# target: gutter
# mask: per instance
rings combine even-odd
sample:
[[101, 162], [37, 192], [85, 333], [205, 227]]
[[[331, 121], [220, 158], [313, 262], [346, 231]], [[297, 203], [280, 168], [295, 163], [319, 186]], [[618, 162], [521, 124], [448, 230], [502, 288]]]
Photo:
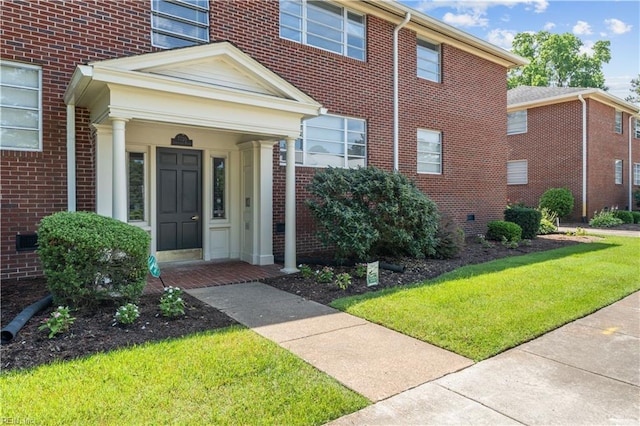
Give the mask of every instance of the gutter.
[[75, 212], [77, 207], [76, 200], [76, 138], [75, 127], [76, 123], [75, 110], [75, 102], [67, 104], [67, 121], [66, 125], [67, 135], [67, 188], [68, 206], [67, 208], [69, 212]]
[[403, 21], [394, 28], [393, 37], [393, 59], [394, 63], [393, 76], [393, 167], [394, 173], [399, 173], [399, 104], [398, 73], [399, 75], [398, 56], [398, 41], [399, 31], [408, 23], [411, 18], [411, 13], [407, 12]]
[[582, 94], [578, 94], [578, 98], [582, 104], [582, 216], [582, 222], [587, 223], [587, 151], [587, 106]]

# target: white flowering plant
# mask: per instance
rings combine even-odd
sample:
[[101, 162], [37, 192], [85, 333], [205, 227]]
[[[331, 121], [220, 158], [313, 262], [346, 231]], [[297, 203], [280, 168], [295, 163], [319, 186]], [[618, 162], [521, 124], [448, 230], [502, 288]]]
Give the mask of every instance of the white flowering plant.
[[49, 329], [49, 339], [53, 338], [57, 334], [68, 330], [70, 326], [76, 319], [70, 315], [70, 308], [68, 307], [59, 306], [57, 309], [52, 312], [49, 318], [42, 321], [42, 325], [37, 329], [42, 330]]
[[138, 306], [132, 303], [127, 303], [127, 304], [119, 307], [115, 313], [114, 317], [117, 322], [121, 324], [132, 324], [139, 316], [139, 310]]
[[163, 295], [160, 300], [160, 308], [162, 315], [166, 317], [173, 318], [185, 314], [185, 304], [182, 298], [182, 292], [181, 288], [169, 286], [164, 289]]

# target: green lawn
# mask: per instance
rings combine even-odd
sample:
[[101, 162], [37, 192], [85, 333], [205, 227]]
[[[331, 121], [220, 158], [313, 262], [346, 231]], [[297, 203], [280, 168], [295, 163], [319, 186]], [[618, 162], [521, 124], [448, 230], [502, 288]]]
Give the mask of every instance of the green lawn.
[[352, 314], [476, 360], [484, 359], [529, 340], [614, 302], [640, 289], [640, 238], [607, 237], [601, 241], [572, 246], [550, 251], [503, 259], [483, 264], [465, 267], [419, 285], [403, 288], [396, 288], [335, 301], [332, 306]]
[[1, 418], [20, 419], [23, 423], [34, 424], [250, 424], [304, 425], [322, 424], [370, 404], [365, 398], [349, 390], [280, 347], [249, 330], [239, 327], [231, 328], [92, 356], [85, 359], [55, 364], [24, 371], [0, 375]]

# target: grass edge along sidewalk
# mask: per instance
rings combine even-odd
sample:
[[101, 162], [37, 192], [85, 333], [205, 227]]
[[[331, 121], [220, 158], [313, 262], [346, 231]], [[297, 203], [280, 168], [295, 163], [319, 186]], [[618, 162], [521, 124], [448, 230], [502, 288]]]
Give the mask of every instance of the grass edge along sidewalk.
[[330, 305], [338, 309], [478, 361], [493, 356], [606, 306], [640, 289], [640, 238], [631, 238], [607, 236], [601, 240], [539, 253], [513, 257], [461, 268], [420, 284], [336, 300]]
[[300, 425], [322, 424], [369, 405], [369, 401], [275, 344], [247, 329], [237, 326], [100, 354], [68, 362], [59, 362], [28, 370], [12, 372], [0, 376], [0, 391], [2, 402], [0, 417], [24, 424], [274, 424]]

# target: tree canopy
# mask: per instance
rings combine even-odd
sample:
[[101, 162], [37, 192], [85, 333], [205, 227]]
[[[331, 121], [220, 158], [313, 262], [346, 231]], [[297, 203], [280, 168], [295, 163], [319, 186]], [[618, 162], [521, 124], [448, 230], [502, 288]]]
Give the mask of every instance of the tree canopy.
[[637, 78], [632, 79], [630, 83], [632, 85], [631, 86], [630, 90], [632, 94], [626, 97], [625, 100], [629, 102], [636, 103], [640, 104], [640, 73]]
[[523, 85], [534, 86], [579, 87], [591, 87], [607, 90], [604, 75], [601, 68], [604, 63], [608, 63], [611, 59], [610, 42], [601, 40], [594, 43], [591, 55], [580, 51], [584, 44], [578, 37], [571, 33], [557, 34], [552, 34], [546, 31], [541, 31], [536, 33], [523, 32], [516, 35], [514, 39], [512, 52], [527, 59], [531, 62], [523, 67], [510, 71], [508, 78], [508, 87], [511, 88]]

